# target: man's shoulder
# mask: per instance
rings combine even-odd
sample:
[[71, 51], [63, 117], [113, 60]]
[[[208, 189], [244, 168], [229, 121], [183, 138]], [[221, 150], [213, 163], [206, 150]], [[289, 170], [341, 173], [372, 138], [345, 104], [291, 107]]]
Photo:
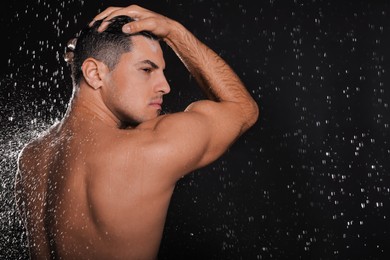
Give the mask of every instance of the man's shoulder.
[[47, 144], [52, 137], [53, 135], [53, 129], [55, 129], [56, 125], [54, 125], [50, 127], [40, 131], [36, 132], [30, 139], [21, 149], [19, 153], [19, 160], [31, 158], [33, 156], [39, 156], [43, 152], [45, 144]]

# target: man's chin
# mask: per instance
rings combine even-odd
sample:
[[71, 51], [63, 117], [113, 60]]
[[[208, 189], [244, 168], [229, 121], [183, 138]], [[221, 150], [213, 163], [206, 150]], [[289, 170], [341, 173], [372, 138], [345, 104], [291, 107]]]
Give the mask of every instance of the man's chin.
[[120, 127], [121, 129], [130, 128], [134, 128], [136, 127], [140, 124], [144, 122], [146, 122], [154, 119], [160, 116], [161, 115], [165, 114], [162, 110], [158, 110], [154, 116], [143, 118], [138, 120], [130, 119], [125, 121], [121, 121], [121, 125]]
[[137, 127], [140, 123], [143, 123], [141, 122], [132, 120], [130, 121], [122, 121], [120, 127], [118, 128], [122, 129], [133, 128]]

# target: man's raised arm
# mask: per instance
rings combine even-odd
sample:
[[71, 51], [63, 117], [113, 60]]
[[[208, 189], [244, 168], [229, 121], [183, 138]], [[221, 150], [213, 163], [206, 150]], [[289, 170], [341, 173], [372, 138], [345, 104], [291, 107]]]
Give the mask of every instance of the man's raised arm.
[[201, 42], [190, 32], [178, 23], [173, 31], [164, 39], [180, 58], [190, 72], [195, 78], [205, 93], [211, 100], [219, 102], [233, 102], [239, 109], [240, 118], [236, 118], [238, 123], [241, 119], [242, 127], [241, 132], [244, 132], [256, 122], [258, 115], [258, 109], [257, 105], [244, 86], [240, 79], [225, 61], [212, 50]]

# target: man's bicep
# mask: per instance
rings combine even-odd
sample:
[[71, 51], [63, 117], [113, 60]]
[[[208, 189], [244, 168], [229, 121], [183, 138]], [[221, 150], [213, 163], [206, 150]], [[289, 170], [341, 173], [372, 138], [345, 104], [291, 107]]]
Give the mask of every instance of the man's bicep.
[[169, 161], [174, 162], [174, 165], [181, 166], [182, 164], [184, 171], [191, 171], [201, 166], [200, 163], [207, 152], [208, 147], [211, 137], [210, 133], [207, 130], [207, 119], [200, 114], [192, 112], [180, 112], [168, 116], [159, 122], [155, 129], [154, 133], [162, 148], [165, 155]]
[[186, 113], [192, 112], [201, 115], [204, 119], [204, 123], [205, 131], [209, 137], [209, 141], [207, 145], [207, 152], [206, 163], [213, 161], [223, 154], [228, 148], [238, 137], [241, 133], [241, 123], [236, 119], [240, 117], [239, 109], [237, 104], [230, 102], [215, 102], [206, 100], [193, 103], [186, 109]]
[[[215, 160], [226, 151], [226, 150], [238, 136], [240, 132], [239, 126], [232, 121], [231, 116], [226, 112], [232, 109], [224, 109], [223, 105], [208, 101], [201, 101], [194, 104], [184, 112], [169, 115], [162, 119], [156, 126], [154, 131], [158, 139], [162, 141], [167, 159], [174, 163], [172, 167], [176, 166], [186, 173], [193, 170], [204, 166]], [[178, 174], [180, 175], [180, 169]]]

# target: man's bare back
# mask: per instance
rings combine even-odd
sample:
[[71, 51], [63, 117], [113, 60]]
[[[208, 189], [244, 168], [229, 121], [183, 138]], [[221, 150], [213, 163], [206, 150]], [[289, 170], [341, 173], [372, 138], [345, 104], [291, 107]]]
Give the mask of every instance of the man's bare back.
[[[137, 6], [130, 6], [125, 8], [109, 8], [97, 16], [97, 20], [108, 19], [124, 14], [136, 17], [138, 21], [130, 23], [132, 32], [146, 30], [165, 40], [185, 63], [189, 70], [198, 80], [208, 95], [214, 97], [216, 101], [199, 101], [191, 104], [185, 111], [168, 115], [159, 115], [163, 96], [169, 92], [170, 88], [163, 74], [165, 64], [160, 46], [157, 41], [140, 36], [132, 36], [132, 51], [121, 54], [118, 64], [112, 69], [98, 59], [88, 58], [82, 62], [82, 77], [66, 114], [61, 122], [51, 128], [43, 135], [26, 146], [21, 153], [18, 161], [17, 198], [20, 210], [26, 219], [31, 257], [38, 259], [156, 259], [169, 203], [177, 180], [183, 176], [216, 160], [244, 132], [257, 121], [257, 106], [233, 71], [213, 52], [201, 43], [182, 26], [167, 18]], [[102, 23], [101, 31], [106, 29], [108, 23]], [[155, 23], [142, 23], [151, 18]]]
[[[34, 238], [30, 242], [36, 249], [35, 255], [46, 258], [65, 255], [67, 259], [111, 259], [115, 257], [121, 259], [153, 259], [157, 254], [169, 201], [174, 187], [174, 183], [165, 181], [163, 167], [156, 172], [146, 171], [146, 165], [151, 163], [145, 157], [148, 153], [143, 153], [142, 149], [148, 149], [148, 144], [141, 141], [149, 139], [150, 130], [130, 131], [106, 127], [99, 119], [91, 119], [83, 112], [83, 118], [54, 126], [49, 132], [26, 148], [21, 159], [21, 169], [25, 174], [20, 188], [30, 196], [25, 201], [30, 212], [35, 212], [26, 217], [33, 220], [28, 222], [29, 237]], [[46, 236], [53, 233], [53, 237]], [[122, 148], [117, 146], [123, 144]]]

